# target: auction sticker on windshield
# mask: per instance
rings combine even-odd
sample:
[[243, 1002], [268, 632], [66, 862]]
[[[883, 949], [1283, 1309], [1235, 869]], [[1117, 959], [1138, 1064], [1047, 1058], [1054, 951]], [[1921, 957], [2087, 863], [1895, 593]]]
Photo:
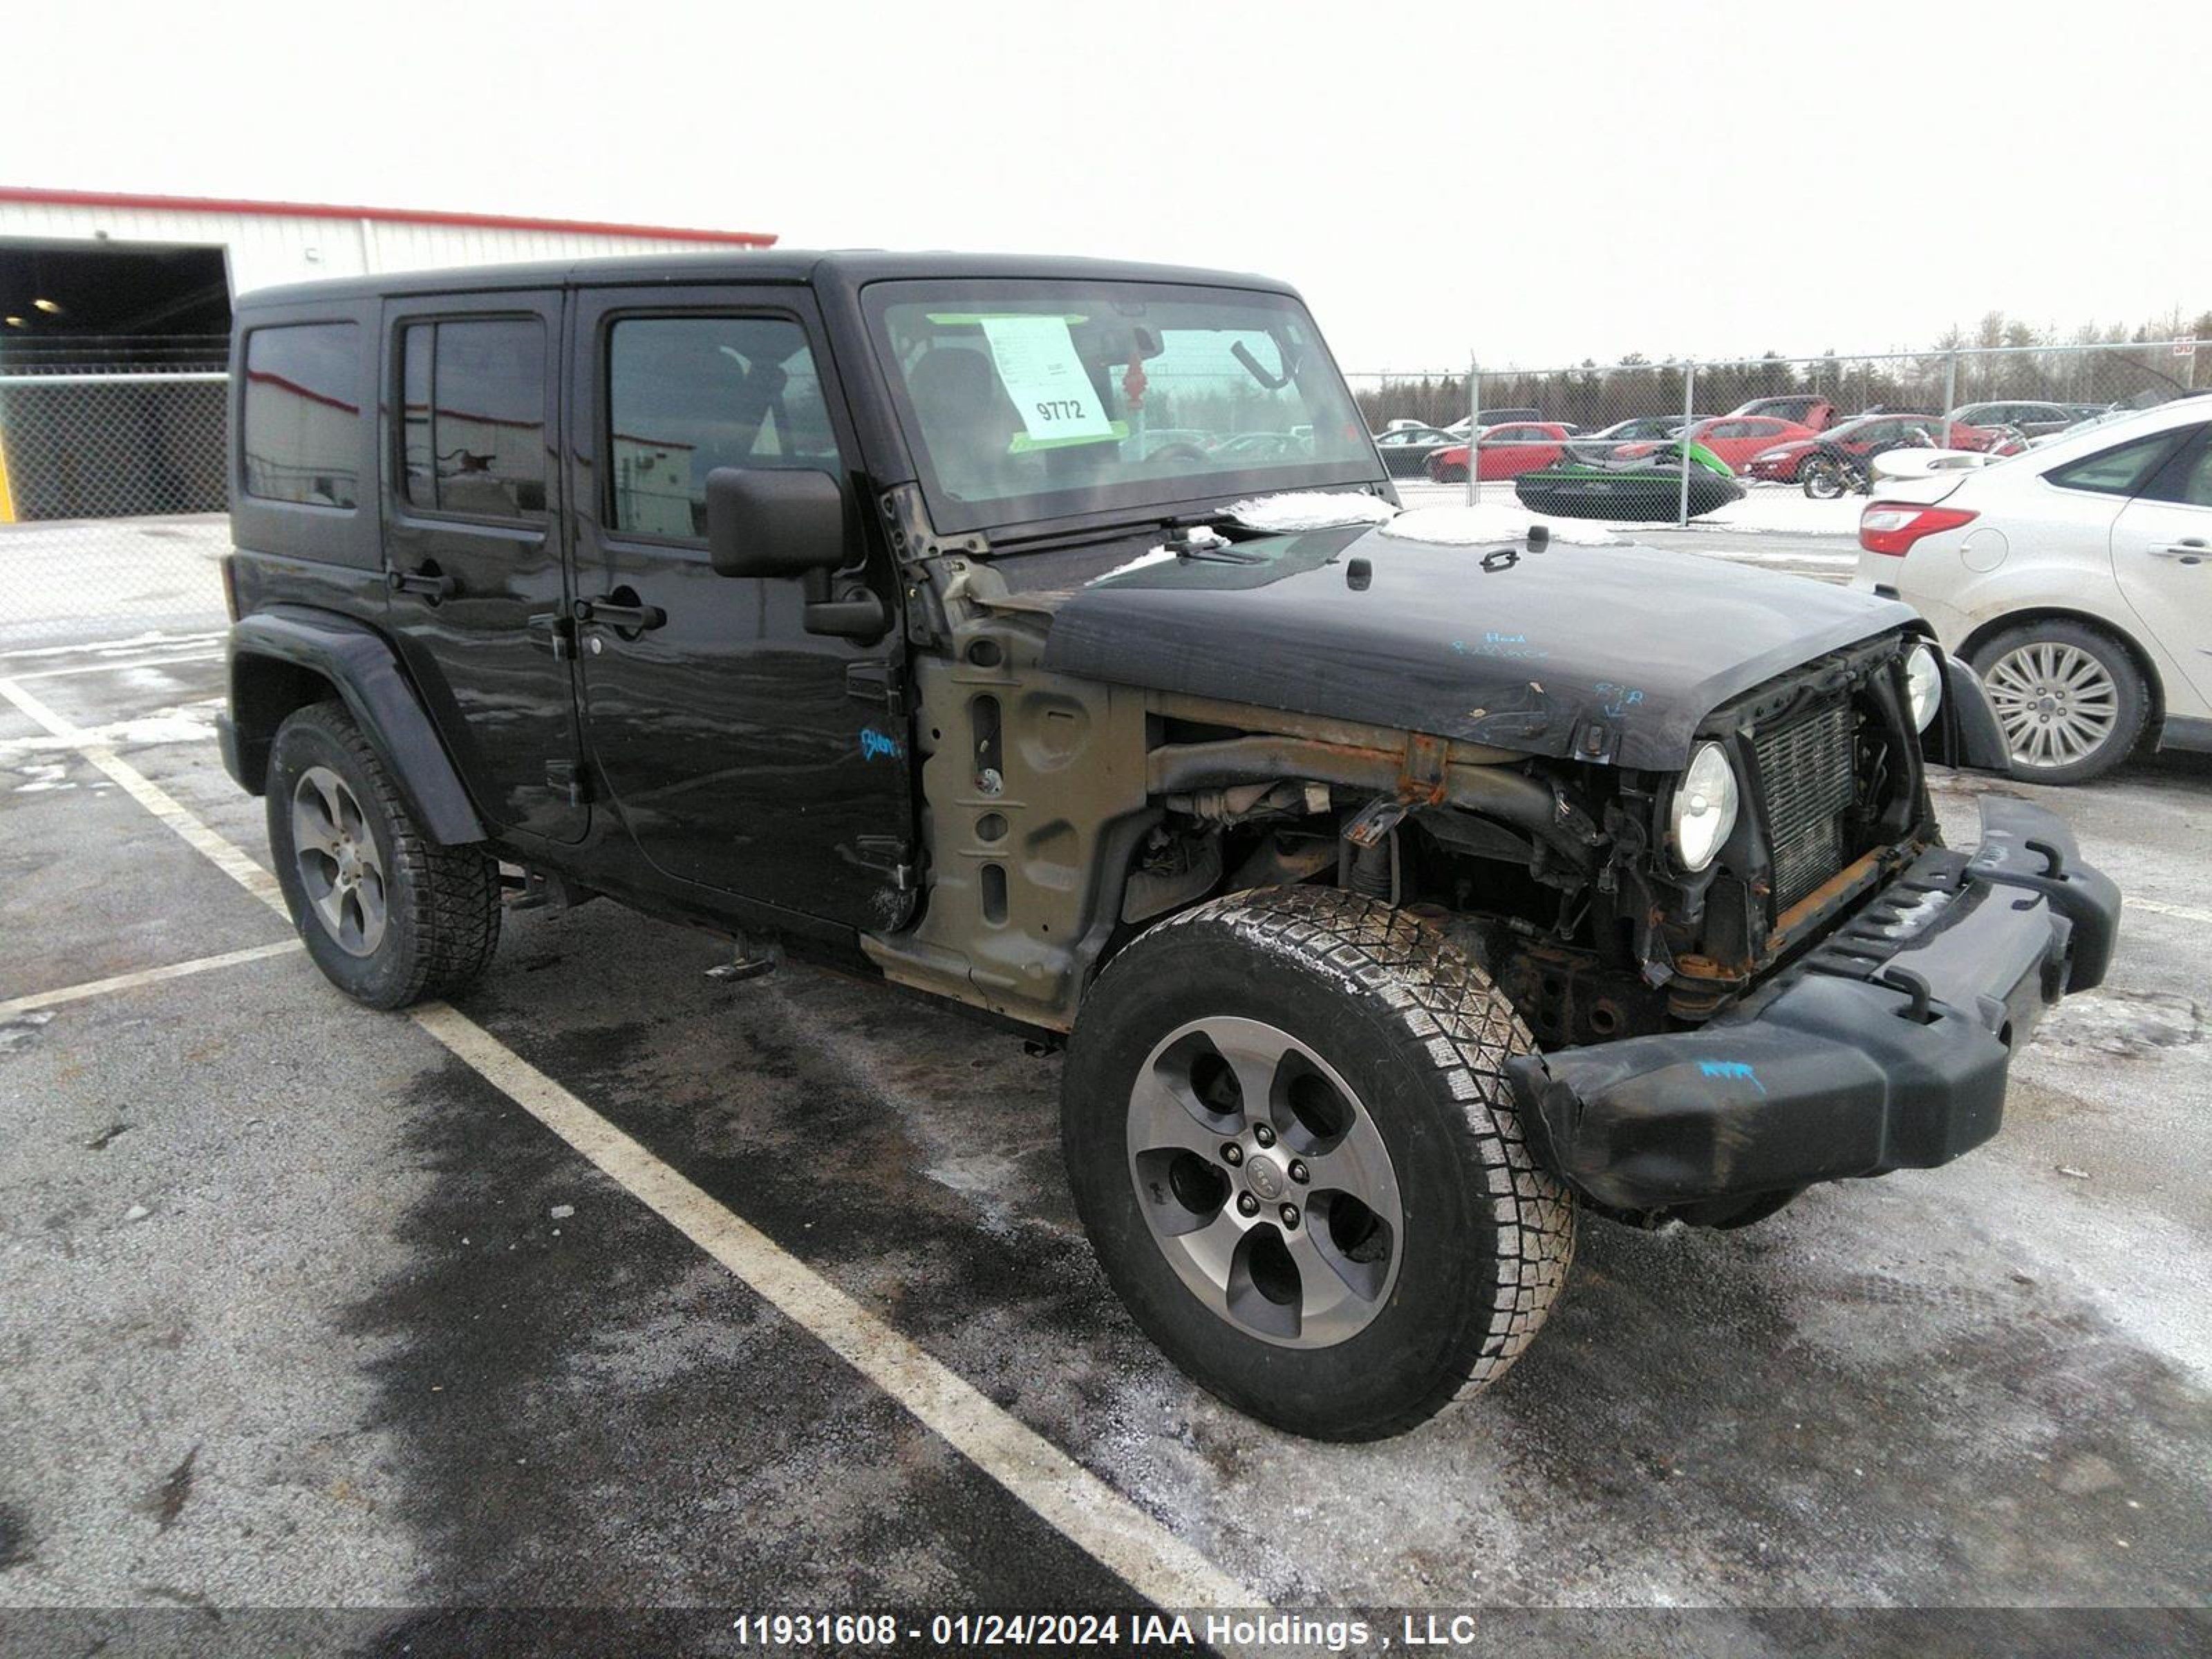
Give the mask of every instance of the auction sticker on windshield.
[[1066, 319], [1057, 315], [984, 316], [980, 321], [1001, 379], [1014, 402], [1032, 444], [1109, 440], [1117, 435], [1079, 358]]

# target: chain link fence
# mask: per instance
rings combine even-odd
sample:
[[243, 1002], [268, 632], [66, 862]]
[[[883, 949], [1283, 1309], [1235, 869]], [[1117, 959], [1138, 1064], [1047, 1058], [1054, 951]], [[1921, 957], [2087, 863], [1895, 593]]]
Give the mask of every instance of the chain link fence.
[[219, 559], [228, 545], [225, 478], [227, 380], [222, 340], [131, 337], [108, 341], [79, 338], [0, 353], [0, 650], [164, 632], [204, 630], [223, 620]]
[[2170, 341], [1945, 349], [1928, 352], [1577, 365], [1536, 369], [1472, 365], [1468, 371], [1353, 375], [1354, 392], [1407, 501], [1516, 500], [1532, 511], [1647, 526], [1689, 525], [1806, 535], [1853, 536], [1861, 502], [1892, 451], [1936, 447], [2007, 455], [2090, 422], [2193, 392], [2196, 342]]

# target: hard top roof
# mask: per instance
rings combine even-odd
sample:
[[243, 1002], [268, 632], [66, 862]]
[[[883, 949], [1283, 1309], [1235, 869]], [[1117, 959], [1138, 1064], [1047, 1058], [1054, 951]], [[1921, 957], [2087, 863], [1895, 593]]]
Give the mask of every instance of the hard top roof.
[[1266, 276], [1187, 267], [1066, 257], [860, 250], [815, 252], [775, 248], [744, 252], [649, 255], [470, 267], [331, 278], [255, 290], [237, 297], [237, 310], [362, 297], [606, 285], [708, 285], [725, 283], [806, 284], [854, 291], [872, 282], [901, 279], [999, 278], [1129, 281], [1252, 289], [1295, 295], [1290, 285]]

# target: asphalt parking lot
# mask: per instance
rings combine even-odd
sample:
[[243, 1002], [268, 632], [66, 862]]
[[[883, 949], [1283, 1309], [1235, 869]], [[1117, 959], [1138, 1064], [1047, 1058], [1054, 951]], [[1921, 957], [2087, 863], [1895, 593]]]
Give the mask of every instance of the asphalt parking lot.
[[[212, 1607], [1120, 1606], [1228, 1586], [1280, 1606], [2201, 1607], [2212, 1590], [2212, 1210], [2203, 1151], [2212, 1084], [2203, 1016], [2212, 975], [2212, 765], [2169, 757], [2083, 792], [2027, 791], [2063, 813], [2131, 902], [2109, 986], [2065, 1005], [2018, 1063], [2003, 1134], [1950, 1168], [1814, 1191], [1771, 1222], [1733, 1234], [1585, 1226], [1571, 1288], [1543, 1337], [1500, 1389], [1400, 1441], [1350, 1448], [1300, 1443], [1234, 1415], [1188, 1383], [1135, 1333], [1092, 1265], [1058, 1170], [1057, 1060], [933, 1007], [794, 966], [750, 983], [709, 978], [723, 947], [605, 904], [512, 915], [495, 969], [447, 1022], [363, 1012], [322, 983], [228, 848], [265, 860], [260, 810], [222, 775], [209, 724], [222, 689], [214, 635], [183, 629], [95, 649], [47, 642], [0, 657], [0, 1218], [8, 1291], [0, 1299], [0, 1606]], [[1946, 783], [1941, 802], [1954, 839], [1972, 836], [1975, 787]]]

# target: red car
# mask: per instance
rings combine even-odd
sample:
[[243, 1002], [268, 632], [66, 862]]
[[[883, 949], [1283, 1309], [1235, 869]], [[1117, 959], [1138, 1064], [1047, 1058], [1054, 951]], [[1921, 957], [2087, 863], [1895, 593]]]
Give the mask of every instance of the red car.
[[[1819, 435], [1812, 427], [1771, 416], [1725, 416], [1700, 421], [1686, 429], [1689, 439], [1710, 450], [1737, 473], [1744, 472], [1754, 455], [1778, 445], [1808, 441]], [[1624, 459], [1650, 454], [1658, 445], [1626, 446], [1620, 453]]]
[[[1936, 444], [1946, 423], [1939, 417], [1918, 415], [1881, 414], [1860, 416], [1809, 438], [1787, 442], [1760, 451], [1752, 458], [1748, 470], [1753, 478], [1788, 483], [1798, 482], [1802, 463], [1824, 444], [1832, 445], [1863, 460], [1912, 441], [1915, 433]], [[1954, 422], [1948, 424], [1948, 441], [1939, 446], [1964, 450], [1986, 450], [2001, 454], [2014, 453], [2018, 446], [2011, 433]]]
[[[1571, 434], [1568, 428], [1559, 423], [1511, 423], [1484, 428], [1480, 441], [1479, 478], [1486, 482], [1507, 480], [1558, 464], [1564, 459], [1564, 444]], [[1463, 444], [1432, 452], [1425, 465], [1430, 479], [1442, 483], [1467, 481], [1469, 447]]]
[[1759, 398], [1747, 401], [1729, 413], [1733, 416], [1767, 416], [1795, 422], [1823, 432], [1837, 422], [1839, 411], [1826, 398], [1816, 394], [1793, 394]]

